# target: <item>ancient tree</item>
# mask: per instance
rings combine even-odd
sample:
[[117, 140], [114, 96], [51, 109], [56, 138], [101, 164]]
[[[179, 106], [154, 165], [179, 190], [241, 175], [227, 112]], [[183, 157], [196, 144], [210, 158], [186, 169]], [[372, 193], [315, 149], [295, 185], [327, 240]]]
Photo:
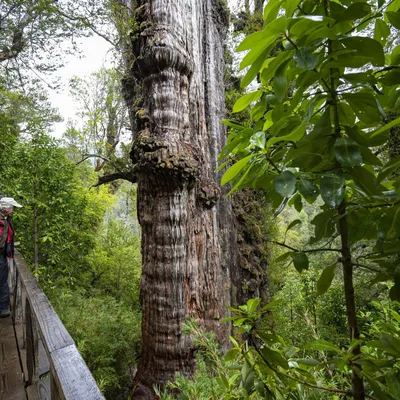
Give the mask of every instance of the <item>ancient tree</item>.
[[123, 82], [125, 95], [130, 112], [135, 136], [131, 154], [138, 180], [138, 211], [142, 232], [142, 254], [143, 268], [141, 288], [142, 316], [142, 352], [136, 377], [135, 398], [152, 398], [150, 387], [172, 378], [176, 371], [189, 373], [195, 368], [194, 351], [190, 338], [182, 333], [182, 323], [191, 316], [203, 326], [216, 332], [218, 340], [224, 343], [228, 333], [228, 326], [218, 321], [226, 312], [229, 299], [231, 262], [234, 258], [229, 244], [235, 241], [231, 221], [231, 207], [219, 187], [219, 179], [216, 175], [217, 157], [225, 139], [225, 132], [220, 122], [224, 115], [223, 48], [222, 39], [227, 21], [227, 13], [221, 0], [141, 0], [133, 6], [140, 32], [131, 33], [128, 61], [129, 70]]

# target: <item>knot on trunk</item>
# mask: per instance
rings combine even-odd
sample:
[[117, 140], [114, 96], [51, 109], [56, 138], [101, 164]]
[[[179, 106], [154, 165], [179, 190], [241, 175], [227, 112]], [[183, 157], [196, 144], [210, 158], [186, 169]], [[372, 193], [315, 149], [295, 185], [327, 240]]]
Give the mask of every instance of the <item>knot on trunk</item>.
[[205, 208], [210, 209], [215, 205], [219, 198], [221, 193], [221, 189], [220, 188], [212, 178], [210, 178], [203, 182], [203, 184], [199, 191], [198, 198], [201, 203]]
[[181, 187], [184, 183], [188, 184], [189, 188], [193, 186], [199, 175], [199, 166], [202, 165], [199, 151], [195, 147], [188, 143], [171, 143], [144, 136], [142, 133], [134, 144], [133, 151], [138, 161], [138, 168], [160, 173], [164, 176], [175, 180]]

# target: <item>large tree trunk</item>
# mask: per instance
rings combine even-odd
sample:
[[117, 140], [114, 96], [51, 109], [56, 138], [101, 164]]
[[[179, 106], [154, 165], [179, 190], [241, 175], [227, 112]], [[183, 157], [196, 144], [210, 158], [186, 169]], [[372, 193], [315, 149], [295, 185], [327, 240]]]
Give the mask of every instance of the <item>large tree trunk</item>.
[[229, 203], [220, 191], [216, 174], [217, 157], [226, 136], [220, 122], [224, 115], [223, 55], [222, 35], [227, 16], [220, 0], [142, 0], [137, 2], [137, 13], [141, 29], [137, 40], [132, 41], [134, 61], [130, 76], [125, 79], [125, 96], [129, 99], [129, 91], [133, 89], [141, 95], [141, 100], [131, 104], [135, 108], [137, 134], [131, 155], [138, 174], [138, 211], [142, 232], [143, 265], [141, 297], [142, 307], [142, 351], [135, 382], [134, 398], [153, 398], [151, 388], [173, 378], [175, 372], [191, 373], [195, 368], [194, 350], [190, 338], [182, 333], [182, 324], [191, 316], [203, 326], [216, 332], [218, 342], [226, 342], [229, 326], [218, 322], [229, 306], [230, 264], [235, 259], [229, 246], [235, 240]]

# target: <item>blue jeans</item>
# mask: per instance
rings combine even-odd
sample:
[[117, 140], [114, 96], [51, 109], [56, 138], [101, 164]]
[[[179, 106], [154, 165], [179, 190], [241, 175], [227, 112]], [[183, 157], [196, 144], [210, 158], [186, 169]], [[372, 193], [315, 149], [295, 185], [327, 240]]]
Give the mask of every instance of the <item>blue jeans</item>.
[[9, 296], [8, 275], [8, 264], [7, 259], [2, 253], [0, 256], [0, 310], [8, 309], [9, 305]]

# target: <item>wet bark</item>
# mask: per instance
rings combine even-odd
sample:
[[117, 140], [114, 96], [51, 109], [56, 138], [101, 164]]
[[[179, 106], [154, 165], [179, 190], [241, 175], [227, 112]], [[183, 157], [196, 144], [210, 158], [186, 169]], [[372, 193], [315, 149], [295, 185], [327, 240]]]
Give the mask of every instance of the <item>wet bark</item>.
[[[132, 42], [132, 68], [124, 80], [124, 91], [136, 131], [136, 135], [131, 155], [138, 178], [138, 215], [142, 230], [142, 280], [141, 287], [142, 319], [142, 351], [135, 380], [134, 399], [153, 399], [151, 388], [170, 380], [177, 370], [189, 375], [195, 368], [194, 350], [190, 337], [182, 334], [182, 325], [187, 318], [192, 317], [203, 326], [216, 332], [218, 342], [227, 342], [229, 326], [218, 321], [226, 312], [229, 299], [231, 262], [235, 259], [230, 245], [235, 239], [230, 205], [219, 189], [219, 177], [213, 172], [217, 165], [217, 157], [225, 139], [225, 132], [220, 122], [224, 115], [223, 53], [222, 38], [226, 16], [219, 0], [143, 0], [137, 2], [136, 11], [141, 31]], [[132, 90], [136, 95], [133, 101]]]

